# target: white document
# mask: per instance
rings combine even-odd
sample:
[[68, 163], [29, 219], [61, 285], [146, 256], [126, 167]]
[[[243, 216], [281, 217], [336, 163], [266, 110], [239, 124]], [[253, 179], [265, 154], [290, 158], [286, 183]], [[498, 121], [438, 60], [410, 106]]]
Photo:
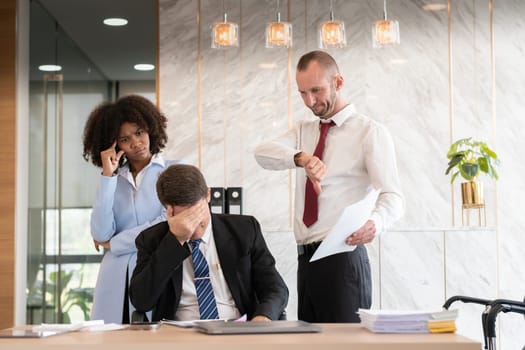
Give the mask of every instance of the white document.
[[[162, 319], [160, 323], [170, 325], [182, 328], [192, 328], [196, 326], [197, 324], [202, 322], [217, 321], [217, 319], [201, 320], [195, 320], [181, 321], [165, 319]], [[222, 319], [223, 321], [228, 322], [246, 322], [247, 318], [246, 314], [245, 314], [240, 317], [236, 319]]]
[[88, 320], [90, 321], [85, 321], [69, 324], [53, 324], [43, 323], [40, 325], [36, 325], [32, 327], [33, 332], [56, 331], [76, 331], [80, 330], [85, 327], [90, 327], [104, 325], [104, 320]]
[[328, 256], [343, 252], [353, 251], [356, 246], [350, 246], [345, 243], [346, 238], [352, 233], [356, 231], [366, 223], [370, 216], [374, 208], [379, 194], [379, 190], [371, 190], [366, 196], [365, 198], [345, 208], [339, 219], [332, 229], [315, 252], [309, 262], [312, 262]]
[[106, 323], [108, 324], [103, 324], [90, 326], [81, 328], [80, 331], [83, 332], [93, 332], [112, 331], [119, 330], [128, 328], [131, 325], [124, 324], [110, 323]]
[[48, 324], [44, 323], [32, 327], [32, 332], [65, 332], [80, 331], [84, 332], [93, 331], [108, 331], [124, 329], [128, 326], [114, 323], [105, 324], [103, 320], [89, 320], [71, 324]]

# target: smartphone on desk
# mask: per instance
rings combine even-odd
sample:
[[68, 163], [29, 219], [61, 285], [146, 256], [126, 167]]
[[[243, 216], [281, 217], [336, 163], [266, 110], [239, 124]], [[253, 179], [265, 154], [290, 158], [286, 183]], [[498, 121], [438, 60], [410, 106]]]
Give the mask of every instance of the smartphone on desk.
[[135, 330], [155, 330], [159, 328], [160, 326], [160, 322], [136, 322], [129, 324], [126, 329]]

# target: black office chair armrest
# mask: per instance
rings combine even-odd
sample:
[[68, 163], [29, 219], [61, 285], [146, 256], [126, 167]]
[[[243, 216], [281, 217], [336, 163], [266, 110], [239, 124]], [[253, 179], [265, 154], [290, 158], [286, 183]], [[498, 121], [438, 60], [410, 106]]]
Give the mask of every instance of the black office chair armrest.
[[464, 303], [474, 303], [483, 305], [488, 306], [491, 302], [491, 300], [477, 298], [466, 296], [456, 295], [458, 296], [453, 296], [446, 300], [446, 301], [443, 306], [444, 309], [448, 309], [453, 302], [457, 301], [461, 301]]
[[485, 310], [483, 312], [481, 316], [481, 320], [483, 329], [484, 341], [484, 349], [488, 349], [489, 344], [489, 340], [487, 334], [487, 321], [486, 323], [487, 313], [491, 300], [485, 299], [476, 298], [467, 296], [457, 295], [458, 296], [453, 296], [446, 300], [443, 306], [444, 309], [449, 309], [452, 303], [456, 301], [460, 301], [464, 303], [473, 303], [483, 305], [485, 306]]
[[502, 312], [505, 313], [509, 312], [518, 313], [525, 315], [525, 302], [518, 301], [505, 299], [495, 299], [490, 303], [490, 308], [487, 313], [485, 324], [488, 338], [496, 338], [496, 320], [498, 313]]

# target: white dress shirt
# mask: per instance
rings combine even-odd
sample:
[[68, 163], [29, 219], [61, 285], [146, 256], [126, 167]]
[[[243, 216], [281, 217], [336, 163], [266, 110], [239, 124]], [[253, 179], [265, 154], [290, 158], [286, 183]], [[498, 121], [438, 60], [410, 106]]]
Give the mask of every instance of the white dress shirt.
[[[241, 316], [236, 306], [222, 271], [212, 232], [211, 221], [210, 220], [199, 248], [203, 254], [209, 266], [210, 278], [217, 305], [218, 313], [220, 319], [236, 319]], [[183, 261], [183, 281], [181, 299], [175, 314], [175, 319], [180, 321], [197, 320], [200, 318], [200, 314], [194, 281], [194, 272], [191, 255]]]
[[295, 165], [294, 156], [301, 151], [313, 154], [319, 138], [319, 120], [311, 121], [301, 121], [284, 135], [276, 140], [259, 145], [255, 151], [255, 159], [264, 168], [274, 170], [297, 168], [296, 175], [294, 227], [295, 238], [298, 244], [305, 244], [323, 240], [341, 215], [345, 207], [362, 199], [371, 188], [381, 189], [378, 200], [370, 218], [375, 223], [377, 234], [385, 230], [401, 217], [404, 210], [403, 200], [397, 167], [394, 145], [389, 132], [383, 125], [363, 115], [356, 113], [354, 105], [348, 105], [331, 118], [335, 125], [329, 129], [324, 149], [323, 160], [326, 166], [326, 176], [321, 182], [322, 191], [318, 200], [319, 213], [317, 222], [309, 227], [305, 226], [302, 220], [303, 214], [306, 177], [304, 170]]

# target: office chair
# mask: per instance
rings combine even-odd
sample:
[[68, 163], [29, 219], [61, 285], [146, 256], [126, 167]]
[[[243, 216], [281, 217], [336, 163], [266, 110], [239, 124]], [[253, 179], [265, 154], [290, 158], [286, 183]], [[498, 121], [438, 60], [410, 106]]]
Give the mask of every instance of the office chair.
[[505, 299], [496, 299], [491, 302], [485, 320], [485, 324], [484, 329], [486, 329], [486, 338], [488, 342], [488, 350], [496, 350], [496, 318], [500, 312], [506, 313], [508, 312], [519, 313], [525, 316], [525, 299], [524, 302]]
[[457, 301], [461, 301], [465, 303], [473, 303], [485, 305], [485, 309], [482, 314], [482, 326], [484, 338], [484, 349], [491, 350], [496, 350], [496, 321], [497, 315], [501, 312], [505, 313], [510, 312], [519, 313], [525, 315], [525, 297], [523, 302], [505, 299], [496, 299], [492, 300], [476, 298], [465, 296], [454, 296], [446, 300], [443, 306], [444, 309], [448, 309], [453, 302]]
[[488, 349], [488, 344], [489, 342], [487, 336], [487, 331], [485, 327], [486, 321], [487, 312], [490, 307], [491, 300], [486, 299], [476, 298], [467, 296], [457, 295], [458, 296], [453, 296], [446, 300], [442, 307], [448, 310], [452, 303], [456, 301], [460, 301], [464, 303], [473, 303], [483, 305], [485, 306], [485, 310], [483, 312], [481, 316], [481, 320], [484, 340], [484, 349]]

